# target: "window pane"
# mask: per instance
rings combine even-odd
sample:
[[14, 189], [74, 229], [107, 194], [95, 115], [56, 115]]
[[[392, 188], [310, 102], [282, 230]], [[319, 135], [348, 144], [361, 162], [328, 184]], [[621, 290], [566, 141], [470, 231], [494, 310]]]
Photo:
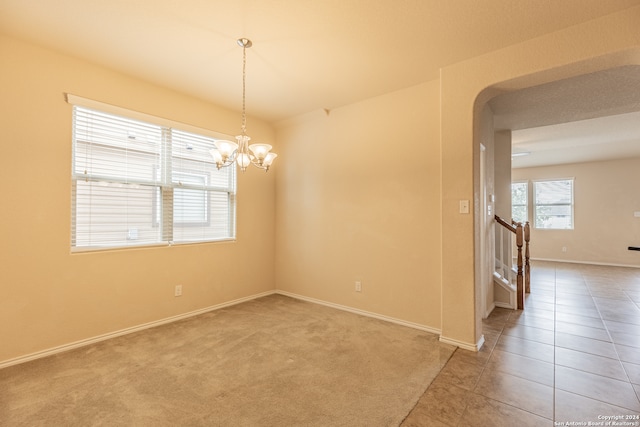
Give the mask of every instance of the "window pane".
[[[187, 171], [198, 174], [201, 176], [207, 175], [206, 186], [219, 189], [232, 190], [235, 167], [228, 167], [218, 170], [208, 150], [215, 149], [214, 138], [198, 135], [174, 129], [171, 130], [172, 150], [172, 163], [174, 171]], [[183, 176], [174, 173], [172, 179], [174, 183], [178, 183]]]
[[220, 192], [210, 191], [200, 191], [189, 194], [194, 198], [194, 204], [204, 203], [206, 212], [206, 220], [202, 221], [203, 217], [198, 217], [198, 212], [202, 213], [204, 211], [195, 209], [187, 210], [188, 214], [180, 213], [182, 222], [174, 219], [173, 240], [177, 242], [199, 241], [212, 240], [226, 238], [233, 236], [233, 210], [232, 199], [229, 194]]
[[157, 243], [161, 240], [159, 228], [152, 223], [156, 187], [150, 186], [142, 186], [78, 180], [75, 184], [75, 209], [73, 219], [75, 247], [89, 247], [94, 246], [101, 247], [128, 246]]
[[535, 195], [537, 204], [572, 204], [572, 186], [573, 182], [570, 180], [560, 180], [558, 181], [544, 181], [535, 183], [536, 192]]
[[512, 193], [512, 218], [514, 221], [523, 223], [528, 220], [528, 182], [518, 182], [516, 183], [512, 183], [511, 187]]
[[218, 170], [209, 151], [215, 147], [213, 138], [143, 122], [74, 105], [73, 112], [72, 224], [72, 247], [120, 247], [167, 242], [207, 241], [235, 237], [235, 165]]
[[535, 227], [545, 229], [573, 229], [573, 180], [568, 180], [542, 181], [534, 182], [535, 192]]
[[517, 222], [525, 223], [528, 220], [527, 215], [527, 207], [525, 206], [512, 206], [512, 219]]
[[527, 205], [527, 189], [528, 183], [512, 183], [512, 203], [516, 205]]

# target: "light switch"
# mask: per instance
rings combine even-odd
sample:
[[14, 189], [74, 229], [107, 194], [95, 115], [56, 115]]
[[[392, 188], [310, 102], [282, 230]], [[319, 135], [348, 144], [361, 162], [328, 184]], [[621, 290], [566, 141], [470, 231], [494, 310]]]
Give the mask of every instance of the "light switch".
[[469, 212], [469, 200], [460, 200], [459, 205], [459, 212], [462, 214], [468, 214]]
[[640, 216], [640, 211], [635, 211], [634, 213], [634, 217], [635, 217], [639, 218]]

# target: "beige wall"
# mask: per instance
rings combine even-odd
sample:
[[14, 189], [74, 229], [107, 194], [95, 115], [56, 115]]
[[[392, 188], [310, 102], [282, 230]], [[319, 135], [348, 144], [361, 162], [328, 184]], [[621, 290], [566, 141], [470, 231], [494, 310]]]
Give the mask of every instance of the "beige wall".
[[[235, 135], [240, 127], [240, 115], [103, 68], [8, 38], [0, 37], [0, 53], [3, 65], [0, 69], [0, 114], [2, 125], [0, 168], [0, 192], [3, 196], [0, 224], [0, 287], [0, 362], [66, 344], [274, 289], [274, 257], [275, 175], [278, 165], [267, 175], [255, 169], [239, 176], [237, 242], [231, 242], [70, 254], [71, 106], [64, 101], [63, 91], [195, 126]], [[273, 144], [275, 133], [270, 126], [249, 117], [251, 136]], [[177, 284], [183, 285], [183, 297], [175, 298], [172, 292]]]
[[481, 107], [494, 95], [594, 71], [640, 62], [640, 34], [637, 30], [637, 24], [640, 20], [640, 7], [635, 7], [537, 38], [441, 69], [441, 127], [443, 196], [442, 201], [442, 339], [448, 342], [456, 342], [470, 346], [481, 341], [481, 304], [477, 294], [477, 280], [474, 253], [479, 230], [473, 218], [458, 214], [458, 200], [475, 200], [481, 185], [473, 178], [478, 166], [477, 146], [479, 142], [475, 133], [474, 117], [480, 117]]
[[[312, 113], [280, 124], [277, 134], [283, 162], [277, 176], [277, 287], [281, 290], [414, 323], [435, 329], [440, 329], [440, 211], [439, 84], [434, 81], [333, 110], [327, 115], [323, 112]], [[353, 291], [356, 279], [362, 282], [362, 293]]]
[[[3, 125], [0, 190], [5, 198], [0, 225], [3, 238], [0, 248], [0, 343], [0, 361], [277, 288], [442, 330], [442, 340], [472, 348], [481, 340], [477, 258], [479, 181], [479, 135], [476, 120], [491, 95], [616, 66], [640, 63], [639, 6], [443, 68], [440, 79], [334, 110], [329, 114], [311, 113], [280, 124], [277, 134], [279, 159], [269, 175], [249, 171], [239, 179], [237, 243], [207, 244], [70, 255], [69, 245], [71, 107], [63, 101], [63, 91], [224, 133], [236, 134], [238, 114], [105, 69], [4, 37], [0, 38], [0, 88], [0, 115]], [[269, 125], [250, 119], [251, 136], [273, 143], [276, 136]], [[471, 214], [459, 214], [459, 200], [471, 200]], [[173, 286], [183, 284], [184, 297], [173, 298]], [[354, 280], [362, 281], [362, 293], [354, 293]]]
[[[531, 229], [531, 254], [533, 258], [636, 266], [640, 267], [640, 252], [629, 251], [627, 246], [640, 246], [640, 218], [634, 217], [634, 212], [640, 212], [640, 192], [637, 187], [640, 180], [640, 158], [621, 160], [583, 163], [543, 167], [513, 169], [512, 176], [515, 181], [529, 181], [529, 217], [533, 226], [533, 180], [550, 179], [574, 178], [574, 230], [559, 230]], [[566, 252], [561, 251], [563, 247], [567, 248]]]

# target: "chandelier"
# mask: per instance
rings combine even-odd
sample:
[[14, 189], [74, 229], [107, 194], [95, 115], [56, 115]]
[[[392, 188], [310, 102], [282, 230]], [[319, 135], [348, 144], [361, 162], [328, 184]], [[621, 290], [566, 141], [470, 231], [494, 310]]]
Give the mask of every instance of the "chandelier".
[[246, 113], [245, 109], [246, 99], [246, 49], [252, 46], [251, 40], [245, 38], [237, 39], [238, 45], [243, 48], [242, 100], [242, 119], [241, 134], [236, 136], [237, 143], [227, 140], [216, 140], [214, 144], [216, 148], [209, 151], [213, 158], [218, 169], [232, 165], [236, 162], [240, 169], [244, 172], [250, 164], [263, 170], [267, 171], [277, 156], [277, 154], [270, 152], [272, 146], [268, 144], [256, 143], [249, 145], [250, 137], [246, 135]]

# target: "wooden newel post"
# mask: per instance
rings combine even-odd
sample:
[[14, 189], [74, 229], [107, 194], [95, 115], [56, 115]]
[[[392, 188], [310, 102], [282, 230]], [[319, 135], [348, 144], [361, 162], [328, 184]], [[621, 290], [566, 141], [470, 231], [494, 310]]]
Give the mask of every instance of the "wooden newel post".
[[523, 239], [524, 235], [522, 223], [518, 222], [516, 226], [516, 234], [517, 256], [517, 309], [521, 310], [524, 309], [524, 294], [525, 296], [523, 281], [523, 253], [522, 255]]
[[528, 221], [525, 224], [524, 229], [525, 251], [525, 265], [524, 270], [525, 278], [524, 276], [525, 284], [525, 292], [530, 294], [530, 254], [529, 250], [530, 234], [530, 225]]

